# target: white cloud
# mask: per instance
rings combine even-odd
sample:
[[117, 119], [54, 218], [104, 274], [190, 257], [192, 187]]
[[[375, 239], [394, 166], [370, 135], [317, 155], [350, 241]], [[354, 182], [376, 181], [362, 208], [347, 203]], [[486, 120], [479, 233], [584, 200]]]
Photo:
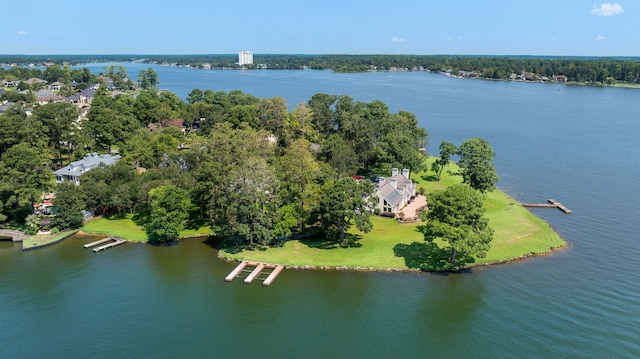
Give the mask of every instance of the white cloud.
[[407, 41], [403, 38], [401, 38], [394, 36], [392, 38], [391, 36], [391, 41], [394, 42], [404, 42]]
[[457, 40], [461, 40], [464, 38], [461, 36], [457, 36], [459, 37], [449, 37], [446, 39], [450, 41]]
[[22, 30], [21, 30], [16, 33], [19, 35], [26, 35], [27, 33], [26, 31]]
[[599, 5], [594, 5], [590, 13], [597, 16], [610, 16], [622, 14], [624, 10], [620, 4], [603, 3]]
[[606, 38], [602, 35], [598, 35], [593, 39], [596, 40], [603, 40]]

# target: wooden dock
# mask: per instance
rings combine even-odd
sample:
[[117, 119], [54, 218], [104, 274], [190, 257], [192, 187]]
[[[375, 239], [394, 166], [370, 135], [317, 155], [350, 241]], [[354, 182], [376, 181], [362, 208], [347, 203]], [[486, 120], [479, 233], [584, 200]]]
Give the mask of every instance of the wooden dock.
[[99, 246], [92, 249], [94, 250], [92, 251], [96, 252], [123, 244], [127, 242], [126, 240], [118, 238], [113, 237], [110, 237], [93, 242], [84, 245], [84, 248], [90, 248], [95, 246]]
[[101, 244], [109, 242], [113, 240], [111, 237], [109, 237], [93, 242], [89, 243], [84, 245], [84, 248], [88, 248]]
[[536, 204], [525, 203], [521, 203], [521, 205], [525, 207], [544, 208], [556, 208], [562, 211], [567, 214], [571, 214], [573, 212], [559, 202], [553, 199], [548, 199], [548, 203]]
[[[270, 286], [272, 283], [282, 271], [285, 267], [283, 265], [243, 261], [238, 264], [238, 265], [229, 275], [225, 277], [225, 281], [231, 282], [243, 272], [250, 272], [242, 281], [246, 284], [250, 284], [256, 279], [263, 280], [263, 286]], [[265, 279], [259, 277], [263, 274], [269, 274]], [[270, 269], [272, 272], [264, 272], [265, 269]]]

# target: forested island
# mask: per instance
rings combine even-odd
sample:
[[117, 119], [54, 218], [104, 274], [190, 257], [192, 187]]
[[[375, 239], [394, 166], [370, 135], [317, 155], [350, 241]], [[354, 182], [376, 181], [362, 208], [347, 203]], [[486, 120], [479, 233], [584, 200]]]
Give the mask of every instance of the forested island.
[[636, 57], [562, 57], [540, 56], [494, 56], [412, 55], [282, 55], [254, 54], [254, 64], [239, 66], [237, 54], [223, 54], [221, 55], [33, 55], [0, 55], [0, 63], [6, 66], [15, 65], [30, 65], [43, 66], [47, 64], [80, 64], [94, 62], [138, 62], [198, 68], [229, 69], [276, 69], [299, 70], [306, 68], [342, 72], [393, 71], [429, 71], [451, 74], [457, 76], [498, 80], [516, 80], [542, 82], [563, 82], [597, 85], [640, 85], [640, 59]]
[[[472, 138], [458, 146], [443, 141], [437, 160], [427, 158], [427, 131], [419, 126], [415, 115], [406, 111], [391, 112], [383, 101], [359, 102], [345, 95], [317, 94], [291, 111], [284, 98], [260, 98], [238, 91], [191, 90], [185, 102], [172, 92], [158, 90], [159, 79], [153, 69], [141, 70], [135, 83], [123, 67], [109, 66], [100, 74], [53, 64], [44, 69], [17, 66], [3, 72], [17, 76], [39, 76], [2, 90], [0, 121], [0, 224], [32, 234], [46, 228], [54, 232], [83, 227], [87, 213], [108, 218], [115, 227], [126, 223], [143, 228], [150, 243], [172, 243], [188, 230], [208, 234], [232, 256], [239, 251], [258, 247], [277, 248], [293, 240], [339, 248], [359, 247], [361, 236], [375, 228], [399, 225], [396, 220], [413, 222], [408, 228], [436, 247], [437, 259], [427, 255], [429, 264], [406, 265], [418, 269], [460, 268], [487, 256], [495, 232], [484, 215], [484, 204], [498, 179], [492, 164], [494, 153], [487, 141]], [[428, 193], [431, 211], [422, 206], [410, 219], [392, 206], [394, 201], [378, 196], [386, 176], [395, 190], [399, 181], [413, 185], [406, 202]], [[542, 253], [563, 244], [559, 240], [522, 254]], [[53, 95], [38, 96], [39, 91], [57, 82]], [[450, 210], [463, 215], [451, 222]], [[514, 257], [489, 257], [491, 261], [509, 260]], [[453, 166], [451, 156], [459, 156], [458, 167]], [[426, 221], [424, 227], [417, 227], [421, 219]], [[99, 164], [88, 167], [89, 159]]]

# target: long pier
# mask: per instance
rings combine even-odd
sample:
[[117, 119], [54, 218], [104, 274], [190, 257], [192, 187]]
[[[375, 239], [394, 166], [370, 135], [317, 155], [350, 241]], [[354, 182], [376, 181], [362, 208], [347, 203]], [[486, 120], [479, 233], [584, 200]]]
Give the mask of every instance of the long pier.
[[127, 241], [123, 239], [113, 237], [110, 237], [93, 242], [84, 245], [84, 248], [88, 248], [95, 247], [93, 250], [94, 252], [98, 252], [102, 250], [117, 246], [126, 243]]
[[[243, 272], [251, 272], [242, 280], [246, 284], [250, 284], [262, 274], [268, 273], [268, 276], [263, 281], [263, 286], [270, 286], [284, 268], [284, 266], [279, 264], [273, 264], [243, 261], [238, 264], [238, 265], [230, 274], [225, 277], [225, 281], [231, 282]], [[262, 272], [266, 269], [271, 269], [271, 272]]]
[[548, 203], [536, 204], [525, 203], [521, 203], [521, 205], [525, 207], [546, 208], [556, 208], [562, 211], [567, 214], [571, 214], [573, 212], [559, 202], [553, 199], [547, 199]]

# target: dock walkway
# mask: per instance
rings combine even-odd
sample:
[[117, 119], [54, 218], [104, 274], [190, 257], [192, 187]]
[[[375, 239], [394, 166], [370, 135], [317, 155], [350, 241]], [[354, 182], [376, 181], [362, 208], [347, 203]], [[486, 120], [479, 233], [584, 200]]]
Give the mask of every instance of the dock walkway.
[[117, 246], [126, 243], [127, 241], [123, 239], [110, 236], [110, 237], [89, 243], [84, 245], [84, 248], [89, 248], [94, 247], [93, 250], [94, 252], [98, 252], [102, 250]]
[[567, 214], [571, 214], [573, 212], [559, 202], [553, 199], [548, 199], [548, 203], [537, 204], [525, 203], [521, 203], [521, 205], [525, 207], [542, 208], [557, 208]]
[[[231, 282], [243, 272], [250, 272], [242, 281], [246, 284], [250, 284], [256, 279], [263, 280], [263, 286], [270, 286], [280, 273], [284, 270], [284, 266], [279, 264], [273, 264], [243, 261], [238, 264], [238, 265], [230, 274], [225, 277], [225, 281]], [[263, 274], [268, 274], [268, 276], [263, 279], [259, 277]], [[272, 270], [269, 272], [263, 270]]]

